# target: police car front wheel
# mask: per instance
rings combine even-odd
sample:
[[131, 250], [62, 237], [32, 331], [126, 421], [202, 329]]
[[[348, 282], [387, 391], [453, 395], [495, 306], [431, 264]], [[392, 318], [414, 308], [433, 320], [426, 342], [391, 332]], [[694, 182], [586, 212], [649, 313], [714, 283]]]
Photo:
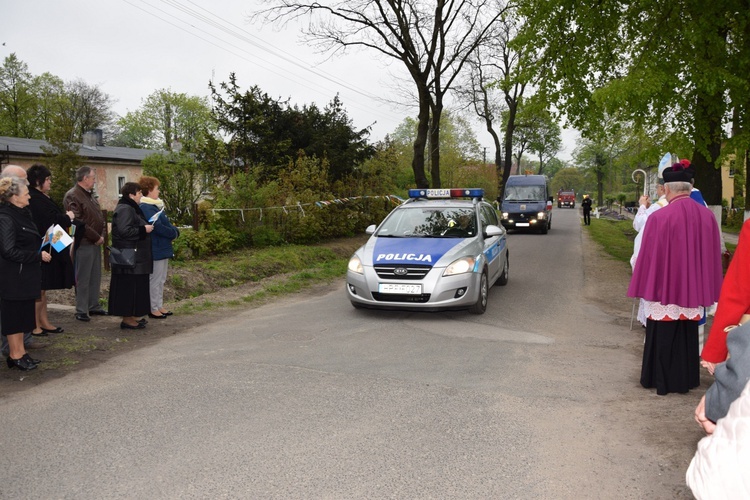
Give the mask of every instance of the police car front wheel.
[[479, 295], [476, 303], [470, 307], [469, 312], [473, 314], [482, 314], [485, 312], [488, 300], [489, 290], [489, 285], [487, 276], [486, 272], [482, 272], [480, 279], [480, 286]]

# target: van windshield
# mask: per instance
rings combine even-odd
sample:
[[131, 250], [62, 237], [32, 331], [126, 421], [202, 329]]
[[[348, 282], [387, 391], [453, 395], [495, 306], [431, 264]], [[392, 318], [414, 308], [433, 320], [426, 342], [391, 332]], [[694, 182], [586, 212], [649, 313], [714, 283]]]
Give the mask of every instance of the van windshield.
[[514, 186], [507, 186], [505, 192], [505, 201], [545, 201], [545, 190], [543, 185], [516, 185]]

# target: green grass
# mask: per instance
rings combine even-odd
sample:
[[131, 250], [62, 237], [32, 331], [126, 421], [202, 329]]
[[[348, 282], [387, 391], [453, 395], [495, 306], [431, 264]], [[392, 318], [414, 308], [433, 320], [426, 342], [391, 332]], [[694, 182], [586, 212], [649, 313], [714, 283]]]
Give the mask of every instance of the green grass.
[[308, 267], [296, 272], [279, 275], [274, 279], [263, 283], [257, 291], [247, 295], [221, 303], [208, 301], [199, 302], [195, 301], [184, 301], [176, 307], [176, 312], [180, 314], [187, 314], [196, 313], [224, 305], [233, 306], [238, 306], [244, 303], [261, 303], [271, 298], [297, 292], [320, 283], [326, 283], [341, 278], [345, 275], [348, 259], [336, 258], [330, 261], [326, 255], [323, 261], [309, 263]]
[[598, 219], [588, 226], [584, 226], [593, 240], [602, 246], [605, 252], [617, 260], [624, 262], [629, 262], [633, 252], [633, 245], [635, 237], [637, 233], [633, 228], [632, 221], [616, 221], [604, 219]]

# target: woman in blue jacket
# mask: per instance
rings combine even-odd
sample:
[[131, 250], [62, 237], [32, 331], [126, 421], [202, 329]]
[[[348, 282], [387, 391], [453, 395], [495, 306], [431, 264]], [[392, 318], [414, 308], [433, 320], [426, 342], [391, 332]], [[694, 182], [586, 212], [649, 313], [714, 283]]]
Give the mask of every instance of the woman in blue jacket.
[[154, 229], [151, 235], [153, 262], [153, 271], [150, 277], [150, 292], [151, 310], [148, 316], [155, 319], [163, 319], [174, 313], [163, 307], [163, 293], [167, 275], [169, 259], [174, 256], [172, 241], [179, 236], [179, 231], [170, 221], [164, 209], [164, 202], [160, 198], [160, 182], [156, 177], [142, 176], [139, 181], [143, 196], [140, 202], [141, 209], [148, 220], [157, 217], [153, 222]]

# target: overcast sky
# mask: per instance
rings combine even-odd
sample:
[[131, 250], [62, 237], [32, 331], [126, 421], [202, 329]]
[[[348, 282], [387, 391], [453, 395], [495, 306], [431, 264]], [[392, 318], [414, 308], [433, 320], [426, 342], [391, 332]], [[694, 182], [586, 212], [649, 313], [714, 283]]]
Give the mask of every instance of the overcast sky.
[[[114, 110], [121, 115], [138, 108], [142, 100], [157, 89], [168, 88], [175, 92], [201, 96], [209, 96], [207, 84], [212, 79], [217, 85], [234, 72], [242, 90], [256, 85], [273, 97], [287, 99], [300, 106], [314, 102], [323, 107], [338, 93], [356, 129], [372, 126], [371, 140], [379, 140], [392, 131], [408, 116], [416, 116], [416, 110], [387, 104], [377, 98], [393, 96], [397, 78], [407, 82], [405, 72], [400, 65], [378, 57], [372, 52], [356, 51], [342, 57], [317, 53], [301, 41], [298, 28], [293, 26], [284, 30], [249, 22], [248, 16], [262, 5], [255, 0], [0, 0], [2, 19], [0, 34], [0, 55], [3, 59], [12, 53], [28, 65], [33, 75], [49, 72], [67, 81], [79, 78], [98, 86], [116, 100]], [[494, 156], [491, 137], [475, 120], [477, 140], [487, 148], [487, 160]], [[574, 146], [574, 133], [564, 133], [566, 151], [558, 156], [568, 160]]]

